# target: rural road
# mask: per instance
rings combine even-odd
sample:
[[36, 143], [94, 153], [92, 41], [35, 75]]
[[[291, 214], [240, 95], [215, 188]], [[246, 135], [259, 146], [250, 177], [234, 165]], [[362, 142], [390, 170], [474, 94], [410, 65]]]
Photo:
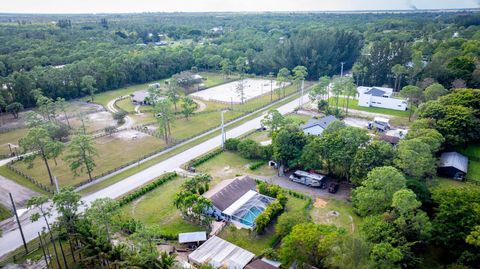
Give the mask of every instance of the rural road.
[[[178, 154], [156, 164], [131, 176], [128, 177], [121, 181], [96, 192], [83, 197], [82, 200], [87, 204], [99, 198], [117, 198], [143, 185], [167, 172], [177, 170], [181, 165], [210, 151], [221, 145], [221, 134], [212, 138]], [[22, 246], [22, 240], [18, 230], [14, 230], [5, 233], [0, 239], [0, 258], [17, 248]], [[227, 138], [231, 138], [238, 137], [254, 129], [260, 128], [263, 116], [259, 116], [240, 125], [232, 129], [227, 132]], [[37, 233], [41, 231], [44, 225], [42, 222], [36, 222], [34, 223], [28, 223], [23, 225], [23, 229], [27, 242], [37, 237]], [[299, 98], [298, 98], [282, 106], [277, 109], [280, 113], [285, 114], [292, 112], [299, 105]], [[56, 218], [55, 212], [50, 219], [50, 222]]]

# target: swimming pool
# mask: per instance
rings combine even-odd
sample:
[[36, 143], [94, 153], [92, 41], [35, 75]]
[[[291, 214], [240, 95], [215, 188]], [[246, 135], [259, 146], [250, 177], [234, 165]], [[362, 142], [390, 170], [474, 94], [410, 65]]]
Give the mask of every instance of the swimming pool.
[[241, 217], [240, 222], [245, 225], [252, 227], [254, 226], [255, 220], [262, 212], [261, 210], [255, 207], [253, 207], [249, 209], [246, 214]]

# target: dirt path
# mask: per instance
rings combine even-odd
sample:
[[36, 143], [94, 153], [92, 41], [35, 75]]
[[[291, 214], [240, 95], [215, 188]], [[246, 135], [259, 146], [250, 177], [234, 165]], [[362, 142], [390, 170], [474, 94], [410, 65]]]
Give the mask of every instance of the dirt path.
[[197, 108], [194, 112], [194, 113], [198, 113], [204, 111], [206, 108], [207, 107], [206, 104], [199, 100], [195, 99], [192, 100], [197, 104]]
[[[107, 106], [107, 110], [114, 114], [115, 113], [119, 112], [119, 110], [115, 107], [115, 103], [123, 98], [127, 98], [129, 96], [120, 96], [122, 97], [118, 97], [108, 102]], [[133, 119], [127, 115], [125, 118], [125, 123], [117, 128], [118, 129], [127, 129], [131, 128], [134, 124], [135, 123]]]

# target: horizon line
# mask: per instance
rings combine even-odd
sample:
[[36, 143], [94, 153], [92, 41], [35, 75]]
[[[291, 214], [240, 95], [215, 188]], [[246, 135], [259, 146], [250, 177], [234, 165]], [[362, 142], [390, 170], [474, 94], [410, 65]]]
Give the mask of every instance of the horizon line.
[[37, 12], [0, 12], [0, 16], [3, 15], [116, 15], [139, 14], [152, 14], [156, 13], [169, 14], [208, 14], [217, 13], [221, 14], [250, 13], [389, 13], [393, 12], [402, 13], [414, 13], [437, 12], [473, 11], [480, 11], [480, 7], [471, 8], [465, 7], [467, 8], [449, 8], [427, 9], [373, 9], [341, 10], [303, 10], [292, 11], [286, 10], [270, 11], [266, 10], [254, 11], [227, 11], [229, 10], [221, 11], [150, 11], [128, 12], [78, 12], [80, 13], [72, 12], [55, 12], [51, 13]]

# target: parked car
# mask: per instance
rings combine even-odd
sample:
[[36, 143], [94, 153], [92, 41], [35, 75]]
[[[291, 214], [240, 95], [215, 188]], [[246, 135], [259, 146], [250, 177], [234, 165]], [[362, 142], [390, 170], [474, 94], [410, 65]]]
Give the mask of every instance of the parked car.
[[329, 185], [328, 191], [331, 193], [335, 193], [337, 192], [339, 188], [339, 184], [335, 182], [331, 182]]

